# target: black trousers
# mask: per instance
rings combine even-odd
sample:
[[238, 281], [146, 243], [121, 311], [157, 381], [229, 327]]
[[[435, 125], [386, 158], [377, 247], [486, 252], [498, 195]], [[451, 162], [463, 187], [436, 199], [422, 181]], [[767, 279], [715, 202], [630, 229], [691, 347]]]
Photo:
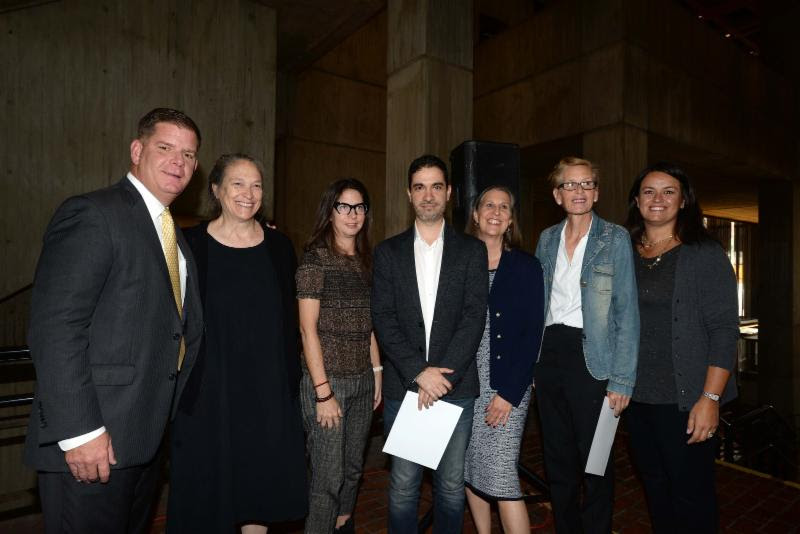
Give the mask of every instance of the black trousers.
[[715, 488], [714, 461], [718, 445], [716, 437], [703, 442], [688, 445], [686, 430], [689, 412], [680, 412], [676, 404], [656, 405], [632, 402], [625, 413], [625, 424], [630, 437], [633, 460], [645, 488], [653, 531], [657, 533], [717, 533], [719, 520]]
[[586, 474], [584, 470], [600, 412], [606, 393], [607, 381], [594, 379], [587, 370], [582, 349], [582, 329], [561, 325], [551, 325], [545, 329], [540, 358], [535, 367], [535, 395], [540, 416], [545, 468], [550, 489], [556, 531], [560, 533], [611, 533], [613, 506], [613, 450], [604, 476]]
[[88, 533], [97, 534], [148, 533], [151, 527], [153, 510], [164, 457], [162, 445], [155, 459], [145, 465], [112, 470], [108, 483], [82, 483], [76, 481], [70, 472], [39, 472], [38, 477], [46, 534]]

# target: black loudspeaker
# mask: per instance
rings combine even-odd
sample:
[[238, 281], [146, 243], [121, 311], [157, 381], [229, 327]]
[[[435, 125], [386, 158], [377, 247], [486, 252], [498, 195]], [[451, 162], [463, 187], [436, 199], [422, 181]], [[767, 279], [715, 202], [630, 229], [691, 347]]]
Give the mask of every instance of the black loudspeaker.
[[453, 224], [456, 229], [463, 231], [470, 217], [475, 199], [482, 191], [491, 186], [499, 185], [507, 187], [514, 195], [518, 207], [519, 203], [520, 161], [519, 145], [513, 144], [478, 141], [465, 141], [453, 150], [450, 155], [452, 194], [452, 212]]

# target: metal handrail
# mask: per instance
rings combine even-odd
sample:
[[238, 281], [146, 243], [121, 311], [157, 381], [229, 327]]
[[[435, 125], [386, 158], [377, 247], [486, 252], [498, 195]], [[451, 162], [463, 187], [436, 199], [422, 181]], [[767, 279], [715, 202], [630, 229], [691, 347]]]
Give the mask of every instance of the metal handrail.
[[0, 408], [7, 408], [32, 404], [34, 398], [32, 393], [26, 393], [24, 394], [13, 395], [5, 396], [0, 396]]
[[14, 363], [24, 361], [31, 361], [30, 348], [23, 346], [21, 347], [4, 347], [0, 348], [0, 364], [9, 363]]
[[[21, 346], [23, 347], [4, 347], [0, 348], [0, 365], [24, 362], [32, 363], [29, 347]], [[33, 402], [33, 392], [4, 396], [0, 396], [0, 408], [7, 408], [19, 406], [28, 405]]]
[[0, 298], [0, 304], [4, 303], [25, 292], [32, 289], [33, 285], [34, 284], [30, 283], [16, 290], [11, 293]]
[[725, 413], [721, 415], [720, 422], [723, 429], [722, 456], [726, 461], [768, 472], [781, 478], [791, 478], [798, 473], [796, 435], [794, 429], [786, 422], [772, 405], [763, 405], [750, 410], [743, 414]]

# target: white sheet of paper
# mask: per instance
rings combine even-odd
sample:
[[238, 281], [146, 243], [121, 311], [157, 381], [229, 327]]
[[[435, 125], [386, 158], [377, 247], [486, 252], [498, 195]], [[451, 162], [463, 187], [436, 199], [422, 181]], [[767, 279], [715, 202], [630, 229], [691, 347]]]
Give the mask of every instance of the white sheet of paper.
[[407, 391], [391, 430], [383, 448], [384, 452], [436, 470], [453, 433], [463, 408], [441, 400], [437, 401], [429, 408], [418, 409], [418, 393]]
[[619, 417], [614, 417], [614, 411], [609, 405], [609, 398], [605, 397], [603, 405], [601, 409], [588, 458], [585, 471], [587, 473], [604, 476], [610, 453], [619, 421]]

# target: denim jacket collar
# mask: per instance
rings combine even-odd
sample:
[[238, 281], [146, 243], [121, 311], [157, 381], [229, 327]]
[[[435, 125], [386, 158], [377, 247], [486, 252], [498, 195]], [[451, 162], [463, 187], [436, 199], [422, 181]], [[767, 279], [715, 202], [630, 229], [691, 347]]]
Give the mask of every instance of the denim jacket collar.
[[[605, 224], [605, 221], [592, 211], [592, 220], [588, 235], [587, 242], [582, 264], [581, 272], [584, 274], [586, 269], [601, 250], [610, 244], [612, 237], [613, 226]], [[556, 225], [555, 231], [551, 234], [551, 238], [546, 246], [546, 258], [554, 270], [557, 257], [561, 234], [567, 222], [567, 218], [564, 218], [561, 222]]]

